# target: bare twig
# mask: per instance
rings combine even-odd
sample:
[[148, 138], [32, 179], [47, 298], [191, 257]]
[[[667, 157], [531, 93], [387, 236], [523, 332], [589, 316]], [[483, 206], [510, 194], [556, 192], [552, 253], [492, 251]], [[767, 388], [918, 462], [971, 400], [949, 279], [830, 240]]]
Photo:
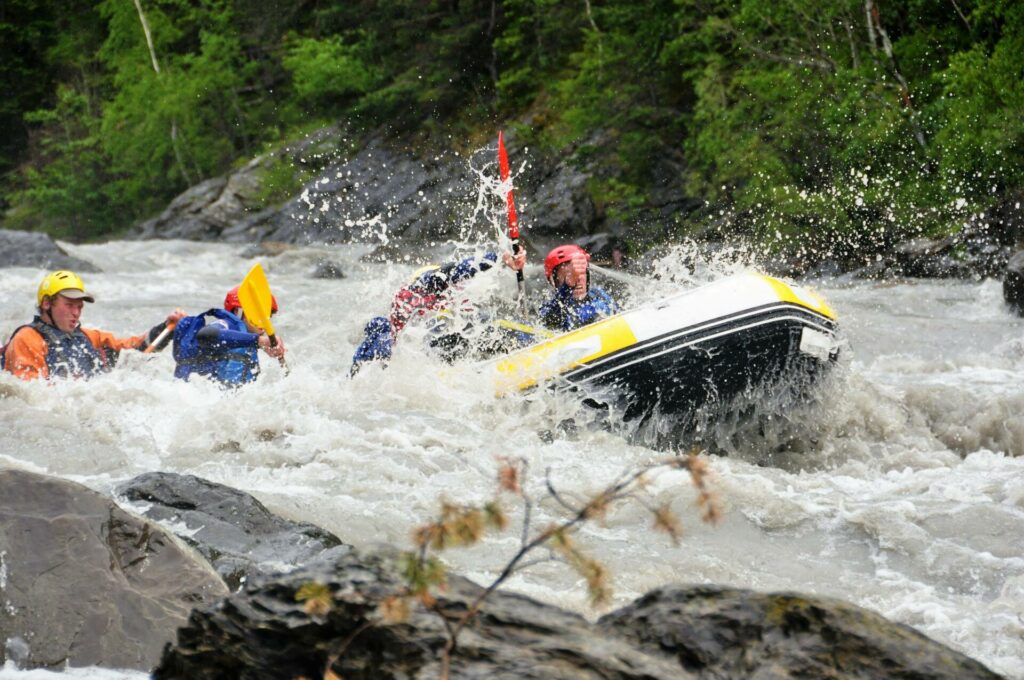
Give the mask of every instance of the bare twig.
[[[520, 545], [495, 578], [462, 609], [454, 611], [429, 594], [429, 588], [443, 583], [443, 566], [430, 554], [458, 545], [470, 545], [480, 540], [485, 526], [500, 528], [505, 525], [504, 515], [497, 506], [497, 498], [478, 507], [462, 506], [442, 499], [440, 513], [436, 520], [413, 531], [416, 551], [407, 555], [405, 566], [407, 583], [402, 592], [385, 601], [380, 608], [383, 621], [396, 620], [395, 612], [407, 616], [407, 611], [394, 602], [418, 598], [425, 608], [439, 617], [445, 627], [446, 639], [440, 654], [440, 678], [448, 680], [460, 635], [479, 613], [484, 602], [516, 573], [535, 565], [556, 561], [567, 563], [586, 579], [592, 602], [599, 604], [606, 602], [610, 595], [607, 570], [600, 562], [588, 556], [574, 544], [570, 536], [587, 522], [602, 519], [613, 504], [628, 499], [637, 500], [654, 517], [654, 529], [666, 533], [677, 544], [682, 532], [679, 520], [667, 503], [656, 504], [640, 495], [645, 491], [648, 473], [659, 468], [686, 470], [697, 492], [696, 504], [701, 508], [703, 521], [714, 522], [718, 517], [717, 504], [707, 484], [707, 464], [692, 452], [688, 457], [673, 457], [624, 471], [605, 487], [581, 505], [573, 505], [555, 488], [549, 468], [545, 474], [545, 486], [549, 494], [570, 515], [530, 536], [532, 501], [521, 484], [528, 466], [525, 460], [511, 461], [503, 460], [498, 473], [498, 493], [514, 493], [524, 504], [524, 517]], [[330, 657], [326, 673], [361, 631], [374, 623], [369, 621], [347, 637], [337, 653]], [[548, 557], [527, 559], [536, 549], [547, 545], [552, 552]]]
[[971, 31], [971, 27], [969, 22], [967, 18], [961, 10], [956, 0], [950, 0], [952, 5], [963, 22], [968, 31]]
[[563, 499], [560, 493], [555, 488], [551, 480], [551, 467], [548, 467], [545, 471], [545, 480], [546, 488], [550, 496], [560, 505], [566, 510], [570, 512], [577, 512], [579, 509], [575, 507], [567, 501]]

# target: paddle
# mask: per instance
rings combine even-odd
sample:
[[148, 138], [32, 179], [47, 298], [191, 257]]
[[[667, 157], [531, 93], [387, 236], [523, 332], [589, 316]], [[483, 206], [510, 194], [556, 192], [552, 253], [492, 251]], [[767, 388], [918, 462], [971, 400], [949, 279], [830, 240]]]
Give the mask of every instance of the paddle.
[[[272, 347], [277, 345], [277, 341], [271, 320], [272, 302], [272, 293], [261, 265], [257, 263], [250, 270], [239, 287], [238, 294], [239, 300], [246, 317], [252, 324], [264, 330], [267, 334]], [[288, 369], [285, 359], [282, 355], [278, 360], [287, 373]]]
[[167, 324], [163, 331], [161, 331], [155, 339], [150, 343], [146, 347], [143, 351], [143, 353], [153, 353], [156, 347], [160, 345], [166, 338], [169, 334], [173, 332], [176, 326], [175, 322]]
[[[506, 196], [508, 221], [509, 226], [508, 233], [511, 242], [513, 256], [517, 255], [521, 248], [519, 241], [520, 235], [517, 216], [515, 208], [512, 188], [509, 186]], [[500, 176], [503, 185], [507, 182], [510, 174], [508, 159], [503, 140], [503, 133], [499, 130], [498, 143], [498, 152]], [[525, 315], [525, 283], [523, 270], [516, 270], [518, 293], [517, 302], [521, 312]]]

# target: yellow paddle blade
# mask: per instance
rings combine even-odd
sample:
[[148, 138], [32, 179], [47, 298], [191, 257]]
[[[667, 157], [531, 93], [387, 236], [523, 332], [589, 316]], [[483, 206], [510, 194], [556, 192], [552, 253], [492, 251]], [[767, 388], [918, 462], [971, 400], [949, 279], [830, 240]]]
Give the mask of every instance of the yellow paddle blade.
[[238, 294], [240, 302], [246, 317], [252, 324], [261, 328], [271, 337], [275, 334], [271, 320], [272, 300], [272, 293], [261, 265], [257, 263], [250, 270], [239, 287]]

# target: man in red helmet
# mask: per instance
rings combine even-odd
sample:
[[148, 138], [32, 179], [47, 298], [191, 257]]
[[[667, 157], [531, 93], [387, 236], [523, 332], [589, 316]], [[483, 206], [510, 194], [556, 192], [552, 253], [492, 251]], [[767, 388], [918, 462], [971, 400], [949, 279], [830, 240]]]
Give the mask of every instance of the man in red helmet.
[[545, 277], [556, 290], [551, 299], [540, 307], [539, 314], [541, 323], [549, 329], [567, 331], [587, 325], [601, 318], [615, 314], [620, 310], [608, 292], [590, 284], [589, 269], [589, 254], [577, 245], [567, 244], [553, 248], [544, 260]]
[[[236, 387], [255, 380], [259, 373], [258, 349], [275, 358], [284, 356], [286, 349], [279, 337], [276, 345], [272, 345], [269, 338], [263, 330], [246, 319], [235, 287], [226, 293], [223, 309], [212, 309], [200, 315], [185, 318], [179, 321], [175, 331], [173, 352], [176, 363], [175, 376], [187, 381], [193, 375], [207, 376], [225, 386]], [[271, 296], [271, 316], [278, 311], [277, 299]]]

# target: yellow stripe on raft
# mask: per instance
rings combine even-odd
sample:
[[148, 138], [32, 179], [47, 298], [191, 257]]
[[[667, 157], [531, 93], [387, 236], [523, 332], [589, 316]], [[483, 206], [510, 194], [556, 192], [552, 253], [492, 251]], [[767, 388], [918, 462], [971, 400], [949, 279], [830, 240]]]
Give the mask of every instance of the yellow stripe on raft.
[[636, 343], [636, 338], [627, 321], [619, 315], [582, 328], [544, 342], [512, 355], [497, 364], [499, 395], [515, 389], [524, 389], [546, 379], [560, 374], [570, 369]]
[[758, 275], [772, 287], [781, 301], [797, 304], [817, 312], [835, 321], [836, 315], [826, 302], [816, 293], [806, 288], [798, 288], [804, 295], [798, 295], [791, 286], [776, 278], [764, 275]]

